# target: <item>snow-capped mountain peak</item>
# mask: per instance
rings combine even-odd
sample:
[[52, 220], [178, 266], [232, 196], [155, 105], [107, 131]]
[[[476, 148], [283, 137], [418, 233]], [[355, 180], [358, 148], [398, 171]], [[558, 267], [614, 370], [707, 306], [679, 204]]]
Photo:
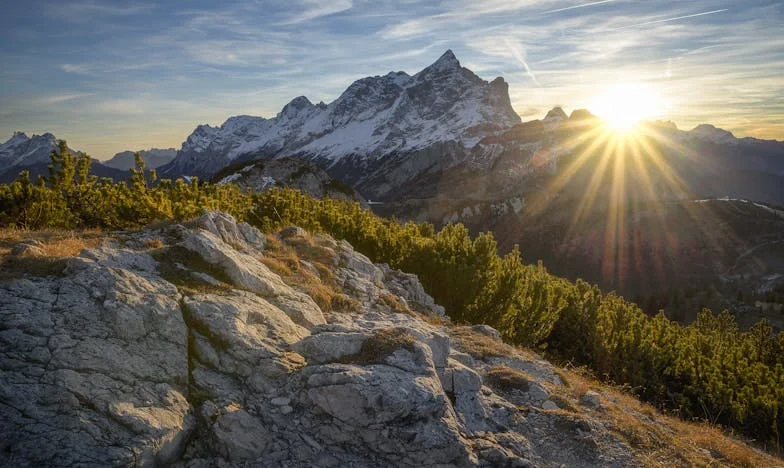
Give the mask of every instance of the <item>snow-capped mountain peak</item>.
[[435, 62], [417, 74], [418, 75], [422, 75], [427, 73], [440, 72], [447, 72], [458, 71], [462, 68], [459, 61], [450, 48]]
[[690, 138], [722, 144], [729, 143], [736, 140], [735, 136], [730, 132], [726, 130], [718, 128], [710, 124], [702, 124], [687, 132], [689, 138]]
[[284, 106], [278, 115], [270, 119], [248, 116], [231, 117], [219, 128], [201, 125], [186, 140], [174, 161], [160, 170], [165, 176], [192, 175], [211, 176], [237, 158], [246, 159], [297, 156], [331, 165], [348, 156], [374, 160], [382, 159], [391, 154], [399, 155], [421, 150], [437, 143], [454, 142], [465, 148], [471, 147], [489, 133], [501, 131], [521, 121], [512, 108], [508, 93], [508, 84], [500, 77], [489, 83], [462, 67], [452, 51], [447, 51], [434, 63], [412, 76], [400, 71], [355, 80], [334, 102], [314, 104], [304, 96], [297, 97]]
[[14, 132], [13, 136], [8, 140], [0, 145], [0, 166], [4, 169], [10, 168], [16, 166], [26, 166], [44, 162], [48, 162], [51, 152], [57, 148], [57, 140], [52, 133], [45, 133], [41, 135], [34, 135], [30, 137], [23, 132]]

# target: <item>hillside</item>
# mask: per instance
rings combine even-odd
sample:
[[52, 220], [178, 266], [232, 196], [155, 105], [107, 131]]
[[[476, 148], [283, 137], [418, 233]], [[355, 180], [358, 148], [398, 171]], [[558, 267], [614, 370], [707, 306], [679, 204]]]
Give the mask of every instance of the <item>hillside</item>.
[[[173, 160], [177, 151], [173, 148], [165, 149], [151, 148], [153, 149], [139, 151], [147, 169], [154, 169], [164, 165]], [[131, 168], [135, 167], [135, 151], [124, 151], [114, 155], [112, 158], [102, 162], [105, 166], [126, 171], [130, 170]]]
[[298, 190], [317, 198], [329, 198], [356, 201], [364, 204], [362, 197], [350, 186], [341, 181], [333, 178], [320, 168], [305, 160], [294, 158], [280, 158], [261, 161], [238, 163], [225, 168], [215, 175], [212, 180], [218, 184], [231, 184], [260, 193], [276, 187], [281, 188], [286, 187]]
[[487, 326], [462, 327], [452, 324], [414, 276], [374, 263], [344, 242], [290, 227], [269, 236], [224, 214], [210, 211], [195, 221], [124, 232], [73, 234], [5, 231], [0, 240], [3, 270], [0, 286], [2, 325], [0, 429], [4, 435], [0, 464], [18, 466], [36, 465], [327, 466], [642, 466], [668, 465], [782, 466], [781, 462], [707, 427], [673, 420], [623, 394], [569, 370], [555, 367], [534, 354], [502, 344], [498, 332]]

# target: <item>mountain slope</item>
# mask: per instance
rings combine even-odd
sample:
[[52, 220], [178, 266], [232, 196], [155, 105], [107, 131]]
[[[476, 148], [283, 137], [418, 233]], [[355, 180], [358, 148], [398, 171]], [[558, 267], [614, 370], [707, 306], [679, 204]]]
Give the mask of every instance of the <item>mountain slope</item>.
[[[48, 264], [47, 274], [31, 268], [3, 268], [0, 295], [4, 347], [0, 347], [2, 465], [201, 466], [444, 466], [477, 467], [674, 465], [781, 466], [781, 462], [707, 427], [675, 421], [612, 389], [543, 361], [539, 356], [504, 344], [494, 328], [453, 326], [414, 276], [374, 263], [344, 242], [291, 227], [268, 237], [222, 213], [209, 212], [192, 223], [113, 233], [82, 250], [32, 239], [13, 246], [2, 266]], [[57, 259], [46, 258], [45, 248], [62, 252]], [[283, 259], [302, 265], [295, 269], [284, 266]]]
[[314, 160], [324, 167], [332, 166], [349, 157], [371, 164], [396, 156], [424, 151], [437, 145], [448, 143], [461, 147], [472, 147], [485, 135], [510, 127], [519, 121], [519, 117], [511, 107], [507, 84], [499, 77], [489, 84], [461, 65], [452, 52], [448, 51], [436, 62], [413, 76], [400, 72], [357, 80], [333, 102], [313, 105], [304, 95], [294, 99], [273, 119], [247, 116], [232, 117], [219, 127], [200, 125], [186, 140], [174, 161], [161, 169], [161, 174], [168, 177], [184, 174], [210, 176], [234, 160], [293, 156]]
[[261, 193], [273, 187], [289, 187], [299, 190], [316, 198], [322, 198], [326, 197], [349, 200], [359, 202], [364, 205], [364, 200], [352, 187], [345, 183], [329, 176], [326, 172], [309, 162], [295, 158], [280, 158], [260, 161], [240, 163], [223, 169], [212, 180], [219, 184], [232, 183], [244, 188], [252, 189], [254, 192]]
[[[39, 176], [47, 176], [51, 153], [58, 150], [58, 139], [51, 133], [29, 136], [22, 132], [15, 132], [11, 138], [0, 146], [0, 183], [7, 183], [16, 179], [19, 173], [25, 170], [29, 172], [33, 181]], [[110, 177], [115, 180], [125, 180], [128, 176], [128, 171], [103, 165], [100, 161], [92, 159], [91, 174], [101, 177]], [[72, 154], [81, 154], [81, 152], [69, 149]]]
[[[177, 151], [173, 148], [165, 149], [161, 149], [153, 148], [153, 149], [139, 151], [147, 169], [154, 169], [159, 167], [172, 161], [176, 155]], [[126, 171], [135, 166], [135, 152], [131, 151], [126, 151], [115, 154], [111, 159], [101, 162], [105, 166]]]
[[[784, 202], [784, 178], [779, 174], [784, 164], [784, 142], [734, 138], [729, 132], [705, 125], [686, 132], [664, 123], [646, 123], [633, 138], [622, 143], [604, 133], [599, 120], [577, 110], [567, 119], [559, 109], [549, 112], [547, 118], [516, 125], [506, 132], [485, 138], [463, 164], [421, 175], [400, 186], [384, 204], [372, 206], [377, 213], [442, 225], [461, 221], [475, 233], [492, 230], [504, 252], [519, 244], [527, 261], [541, 260], [555, 273], [573, 279], [582, 278], [641, 302], [651, 314], [661, 308], [688, 324], [701, 307], [733, 310], [744, 327], [760, 319], [754, 303], [768, 295], [761, 288], [779, 287], [778, 275], [784, 276], [784, 254], [779, 246], [784, 220], [770, 212]], [[724, 274], [744, 252], [766, 244], [747, 257], [740, 271], [730, 276]], [[784, 328], [781, 318], [767, 314], [778, 330]], [[731, 200], [698, 204], [696, 200], [727, 198]]]
[[57, 149], [58, 141], [53, 134], [47, 133], [40, 135], [27, 136], [24, 132], [15, 132], [11, 138], [0, 145], [0, 166], [5, 170], [12, 167], [25, 165], [28, 166], [43, 163], [49, 163], [49, 157], [52, 151]]

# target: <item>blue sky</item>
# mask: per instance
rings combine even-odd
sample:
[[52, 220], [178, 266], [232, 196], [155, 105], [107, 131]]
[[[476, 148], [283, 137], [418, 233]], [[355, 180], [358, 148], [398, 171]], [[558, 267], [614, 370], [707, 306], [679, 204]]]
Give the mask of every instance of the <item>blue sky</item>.
[[379, 1], [349, 0], [120, 2], [95, 0], [2, 1], [0, 39], [0, 141], [9, 138], [15, 129], [37, 134], [48, 131], [100, 159], [122, 150], [179, 146], [198, 123], [220, 124], [230, 115], [245, 114], [273, 117], [291, 98], [304, 94], [314, 102], [334, 100], [354, 79], [401, 69], [413, 74], [451, 48], [463, 64], [488, 81], [500, 75], [508, 81], [513, 105], [524, 120], [542, 117], [548, 109], [558, 104], [570, 109], [589, 106], [594, 95], [616, 83], [644, 83], [654, 87], [662, 98], [660, 117], [673, 120], [683, 129], [708, 121], [742, 135], [784, 139], [784, 2], [764, 0], [604, 0], [527, 0]]

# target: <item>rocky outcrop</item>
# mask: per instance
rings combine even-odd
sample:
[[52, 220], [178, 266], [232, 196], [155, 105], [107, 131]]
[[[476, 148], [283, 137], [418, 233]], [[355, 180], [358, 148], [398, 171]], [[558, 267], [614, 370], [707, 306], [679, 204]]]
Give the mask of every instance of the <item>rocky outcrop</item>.
[[365, 203], [363, 197], [349, 185], [328, 175], [324, 170], [305, 160], [291, 157], [278, 158], [234, 164], [220, 171], [213, 179], [219, 184], [232, 183], [244, 188], [260, 193], [275, 187], [287, 187], [302, 191], [316, 198], [329, 198], [340, 199]]
[[[549, 364], [505, 346], [496, 330], [486, 326], [460, 331], [503, 351], [492, 355], [476, 354], [449, 322], [415, 277], [372, 262], [344, 242], [313, 235], [320, 265], [331, 265], [331, 275], [322, 279], [356, 304], [348, 310], [321, 310], [301, 281], [287, 282], [265, 265], [267, 242], [261, 232], [222, 213], [208, 213], [195, 222], [132, 233], [118, 233], [98, 247], [69, 260], [61, 276], [20, 278], [0, 284], [0, 466], [76, 465], [203, 466], [526, 466], [560, 464], [575, 466], [619, 466], [635, 464], [630, 448], [604, 428], [565, 414], [551, 392], [564, 384]], [[276, 242], [299, 244], [311, 235], [295, 228], [284, 230]], [[594, 413], [603, 411], [593, 394], [585, 394], [585, 403]], [[590, 433], [591, 444], [574, 441]]]

